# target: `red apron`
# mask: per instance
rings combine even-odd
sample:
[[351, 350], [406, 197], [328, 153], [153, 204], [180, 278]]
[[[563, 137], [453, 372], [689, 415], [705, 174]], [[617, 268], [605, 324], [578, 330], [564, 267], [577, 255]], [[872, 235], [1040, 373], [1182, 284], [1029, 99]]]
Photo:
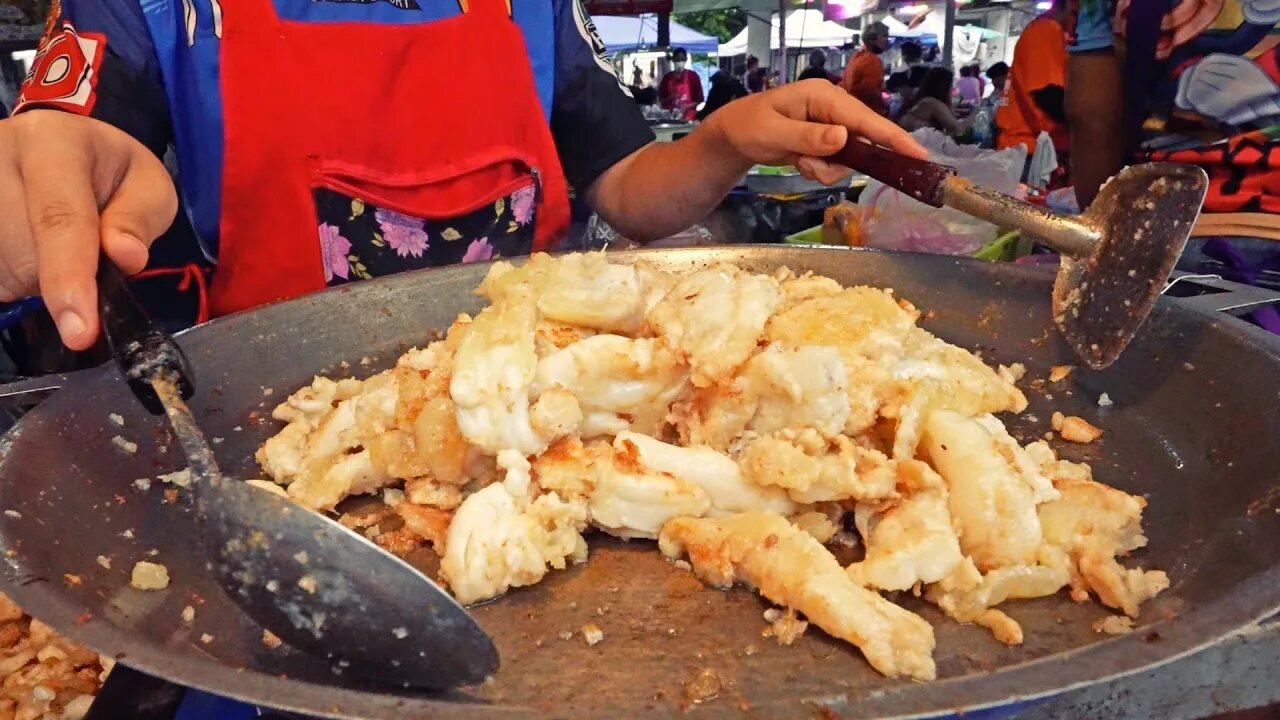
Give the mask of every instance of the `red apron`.
[[225, 120], [225, 155], [218, 263], [210, 293], [214, 316], [323, 288], [326, 284], [313, 190], [322, 188], [344, 193], [392, 211], [422, 219], [446, 219], [473, 211], [535, 181], [540, 183], [534, 250], [543, 249], [569, 226], [567, 185], [535, 85], [522, 34], [503, 0], [462, 0], [464, 13], [449, 19], [414, 25], [359, 23], [311, 23], [280, 20], [270, 0], [239, 0], [226, 6], [221, 44], [222, 91]]
[[686, 69], [681, 71], [672, 71], [665, 79], [667, 100], [664, 104], [664, 109], [681, 111], [685, 120], [696, 120], [696, 106], [698, 101], [694, 99], [693, 83], [697, 78], [696, 74]]

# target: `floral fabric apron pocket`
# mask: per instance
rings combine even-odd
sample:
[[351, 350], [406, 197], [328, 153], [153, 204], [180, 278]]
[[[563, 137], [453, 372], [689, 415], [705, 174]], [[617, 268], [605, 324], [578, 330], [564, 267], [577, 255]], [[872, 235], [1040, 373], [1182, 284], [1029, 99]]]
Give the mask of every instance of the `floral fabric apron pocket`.
[[312, 189], [318, 220], [318, 236], [326, 286], [417, 269], [527, 255], [533, 245], [539, 185], [536, 170], [502, 178], [489, 197], [463, 211], [445, 214], [434, 210], [412, 214], [395, 189], [380, 193], [374, 184], [358, 183], [372, 189], [366, 192], [347, 182], [327, 182]]

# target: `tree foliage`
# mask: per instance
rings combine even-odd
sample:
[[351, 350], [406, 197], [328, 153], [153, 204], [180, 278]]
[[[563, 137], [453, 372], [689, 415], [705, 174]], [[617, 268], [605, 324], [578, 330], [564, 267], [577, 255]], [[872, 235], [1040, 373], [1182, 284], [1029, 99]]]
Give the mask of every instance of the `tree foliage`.
[[679, 23], [704, 34], [717, 37], [721, 43], [726, 42], [738, 34], [746, 25], [747, 19], [746, 12], [741, 9], [733, 8], [673, 14], [672, 19]]

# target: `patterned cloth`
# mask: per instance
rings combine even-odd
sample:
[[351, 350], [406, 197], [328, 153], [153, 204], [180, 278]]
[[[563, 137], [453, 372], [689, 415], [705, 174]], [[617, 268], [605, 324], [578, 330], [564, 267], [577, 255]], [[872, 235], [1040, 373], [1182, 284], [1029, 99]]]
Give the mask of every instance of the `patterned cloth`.
[[[1205, 209], [1211, 212], [1245, 212], [1280, 213], [1280, 29], [1280, 4], [1270, 0], [1175, 0], [1163, 23], [1155, 50], [1155, 77], [1148, 89], [1140, 159], [1200, 164], [1210, 173], [1211, 185]], [[1068, 31], [1071, 52], [1094, 51], [1113, 47], [1124, 34], [1131, 0], [1076, 0], [1076, 21]]]
[[325, 188], [314, 190], [326, 284], [331, 286], [408, 270], [526, 255], [531, 251], [534, 235], [537, 186], [533, 183], [459, 217], [446, 220], [424, 220], [372, 205], [363, 200]]

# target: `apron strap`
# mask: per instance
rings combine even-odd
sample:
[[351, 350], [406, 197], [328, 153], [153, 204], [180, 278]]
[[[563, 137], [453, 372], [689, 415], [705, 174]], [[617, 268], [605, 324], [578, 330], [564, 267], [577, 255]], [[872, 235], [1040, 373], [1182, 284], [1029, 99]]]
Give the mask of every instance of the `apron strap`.
[[177, 288], [178, 292], [188, 292], [194, 284], [198, 298], [198, 310], [196, 324], [202, 324], [210, 320], [210, 310], [207, 280], [205, 276], [206, 269], [194, 263], [189, 263], [180, 267], [162, 267], [145, 270], [134, 275], [132, 279], [142, 279], [166, 276], [180, 276]]

